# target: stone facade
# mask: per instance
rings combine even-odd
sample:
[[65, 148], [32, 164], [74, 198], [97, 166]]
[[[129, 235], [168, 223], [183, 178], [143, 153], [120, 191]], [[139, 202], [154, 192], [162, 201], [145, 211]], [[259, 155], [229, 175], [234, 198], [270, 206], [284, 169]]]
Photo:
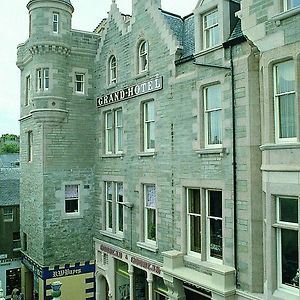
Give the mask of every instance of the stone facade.
[[[162, 10], [160, 0], [143, 1], [132, 0], [132, 16], [123, 15], [113, 0], [107, 19], [102, 21], [93, 33], [72, 30], [70, 25], [73, 8], [69, 1], [47, 1], [33, 0], [28, 3], [31, 33], [29, 39], [18, 47], [18, 65], [21, 70], [21, 217], [23, 248], [24, 276], [32, 280], [40, 299], [48, 299], [51, 279], [57, 276], [62, 283], [62, 300], [70, 293], [69, 284], [77, 285], [80, 272], [87, 274], [84, 278], [90, 299], [111, 299], [229, 299], [294, 299], [295, 285], [277, 292], [275, 241], [273, 221], [275, 216], [273, 198], [289, 183], [289, 191], [282, 196], [295, 198], [298, 194], [297, 143], [276, 145], [274, 134], [272, 96], [272, 64], [298, 57], [297, 32], [290, 31], [291, 19], [297, 21], [297, 7], [281, 13], [283, 7], [270, 1], [229, 1], [223, 0], [199, 1], [192, 14], [184, 18]], [[96, 291], [90, 276], [92, 260], [96, 259], [95, 272]], [[33, 299], [26, 283], [24, 287], [28, 299]]]

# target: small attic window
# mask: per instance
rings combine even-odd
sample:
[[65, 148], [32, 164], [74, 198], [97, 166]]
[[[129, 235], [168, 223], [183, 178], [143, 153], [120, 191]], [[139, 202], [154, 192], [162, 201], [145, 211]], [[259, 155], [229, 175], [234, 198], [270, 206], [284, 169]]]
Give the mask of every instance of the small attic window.
[[220, 43], [219, 20], [218, 22], [218, 10], [214, 9], [203, 15], [202, 19], [203, 21], [203, 49], [211, 48], [211, 47], [215, 46]]

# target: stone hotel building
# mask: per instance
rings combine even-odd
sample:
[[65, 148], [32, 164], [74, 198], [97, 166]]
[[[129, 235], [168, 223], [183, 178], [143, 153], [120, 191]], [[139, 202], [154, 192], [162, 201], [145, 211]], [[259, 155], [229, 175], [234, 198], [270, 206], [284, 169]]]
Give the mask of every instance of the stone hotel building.
[[297, 300], [299, 295], [300, 97], [300, 0], [199, 0], [191, 14], [184, 17], [163, 10], [160, 0], [132, 0], [132, 15], [123, 15], [113, 0], [107, 18], [101, 21], [92, 33], [72, 29], [71, 20], [74, 9], [70, 0], [30, 0], [27, 5], [29, 13], [29, 39], [18, 46], [17, 64], [21, 71], [21, 189], [22, 289], [28, 299], [51, 299], [51, 283], [58, 280], [62, 283], [62, 300], [72, 299], [121, 300], [203, 300]]

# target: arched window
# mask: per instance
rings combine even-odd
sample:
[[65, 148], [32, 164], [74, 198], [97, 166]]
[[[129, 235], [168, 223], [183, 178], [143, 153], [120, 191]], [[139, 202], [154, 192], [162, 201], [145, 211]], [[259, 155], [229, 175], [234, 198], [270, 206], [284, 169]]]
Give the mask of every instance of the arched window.
[[112, 55], [109, 60], [109, 83], [116, 83], [117, 81], [117, 66], [116, 57], [113, 55]]
[[143, 72], [147, 70], [148, 70], [148, 44], [146, 41], [142, 41], [139, 45], [138, 50], [138, 69], [139, 73]]

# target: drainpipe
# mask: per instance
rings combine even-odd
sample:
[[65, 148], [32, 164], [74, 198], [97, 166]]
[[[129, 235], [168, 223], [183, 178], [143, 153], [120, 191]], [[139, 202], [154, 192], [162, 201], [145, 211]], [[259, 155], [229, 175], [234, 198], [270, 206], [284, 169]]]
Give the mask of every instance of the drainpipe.
[[236, 148], [236, 134], [235, 101], [235, 92], [234, 75], [233, 54], [233, 50], [231, 45], [229, 46], [230, 56], [231, 81], [232, 103], [232, 157], [232, 161], [233, 183], [233, 207], [234, 229], [234, 266], [236, 270], [236, 286], [238, 287], [239, 285], [238, 274], [237, 245], [237, 175]]

